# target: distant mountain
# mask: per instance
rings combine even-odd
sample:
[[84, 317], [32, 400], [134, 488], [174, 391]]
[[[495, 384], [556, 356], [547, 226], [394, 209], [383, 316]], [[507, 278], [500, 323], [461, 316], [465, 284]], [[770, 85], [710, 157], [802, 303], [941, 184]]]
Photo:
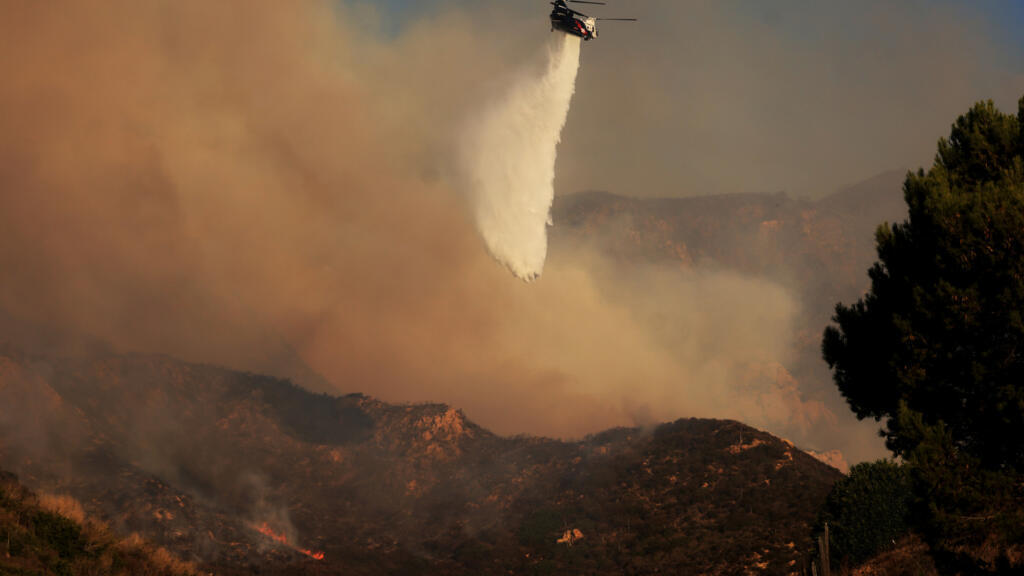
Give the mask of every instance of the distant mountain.
[[[797, 325], [795, 356], [783, 366], [797, 380], [806, 399], [824, 402], [837, 415], [848, 410], [832, 386], [830, 373], [820, 355], [821, 337], [837, 302], [852, 303], [870, 286], [867, 271], [876, 258], [873, 233], [882, 222], [900, 222], [908, 215], [902, 193], [903, 172], [886, 172], [817, 200], [796, 199], [783, 194], [740, 194], [681, 198], [632, 198], [601, 192], [584, 192], [556, 198], [552, 211], [551, 248], [554, 258], [562, 250], [585, 244], [627, 267], [642, 262], [685, 268], [704, 267], [729, 270], [774, 281], [788, 288], [801, 304], [802, 312]], [[836, 429], [831, 437], [818, 436], [822, 447], [832, 448], [841, 440]]]
[[907, 209], [902, 192], [902, 185], [907, 173], [900, 171], [888, 171], [842, 189], [815, 202], [816, 207], [823, 212], [829, 212], [847, 221], [850, 228], [872, 230], [883, 221], [893, 222], [907, 217]]
[[16, 471], [28, 485], [71, 494], [122, 533], [135, 531], [218, 574], [531, 574], [543, 573], [620, 574], [787, 574], [799, 571], [816, 511], [840, 473], [784, 441], [734, 421], [684, 419], [648, 430], [615, 429], [572, 443], [541, 438], [497, 436], [467, 420], [460, 411], [441, 405], [390, 405], [362, 395], [335, 397], [310, 393], [283, 380], [155, 356], [94, 353], [84, 357], [52, 357], [28, 354], [0, 347], [0, 405], [12, 408], [0, 411], [0, 466]]
[[556, 198], [553, 208], [553, 244], [556, 250], [560, 244], [583, 240], [591, 242], [607, 253], [633, 261], [675, 262], [682, 265], [709, 264], [796, 283], [812, 301], [829, 300], [825, 314], [829, 314], [835, 299], [856, 297], [867, 284], [866, 270], [874, 259], [874, 231], [881, 222], [895, 222], [907, 217], [901, 189], [904, 174], [888, 171], [816, 201], [791, 198], [784, 194], [740, 194], [679, 198], [630, 198], [602, 192], [584, 192]]

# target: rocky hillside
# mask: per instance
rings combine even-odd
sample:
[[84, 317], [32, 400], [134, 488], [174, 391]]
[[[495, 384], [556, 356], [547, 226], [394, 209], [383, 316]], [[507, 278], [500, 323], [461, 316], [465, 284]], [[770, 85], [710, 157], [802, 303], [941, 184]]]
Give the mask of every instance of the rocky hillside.
[[123, 533], [137, 532], [216, 573], [363, 574], [533, 574], [542, 573], [643, 574], [651, 573], [784, 574], [798, 572], [816, 510], [840, 474], [785, 441], [733, 421], [682, 420], [647, 430], [617, 428], [574, 443], [527, 437], [501, 438], [467, 420], [460, 411], [441, 405], [390, 405], [359, 394], [339, 397], [312, 394], [285, 381], [155, 356], [94, 355], [75, 358], [33, 356], [0, 348], [0, 406], [19, 408], [0, 411], [0, 466], [16, 471], [28, 485], [71, 495]]

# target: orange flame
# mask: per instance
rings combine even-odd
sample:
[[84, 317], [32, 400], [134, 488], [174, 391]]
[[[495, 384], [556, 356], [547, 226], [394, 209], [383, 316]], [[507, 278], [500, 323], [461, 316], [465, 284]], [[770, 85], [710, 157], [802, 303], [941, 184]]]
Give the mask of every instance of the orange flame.
[[300, 548], [289, 543], [286, 536], [282, 533], [275, 532], [266, 521], [255, 530], [275, 541], [307, 556], [316, 560], [323, 560], [325, 556], [323, 552]]
[[257, 528], [259, 532], [277, 542], [287, 545], [287, 537], [282, 533], [275, 533], [266, 521], [261, 526]]

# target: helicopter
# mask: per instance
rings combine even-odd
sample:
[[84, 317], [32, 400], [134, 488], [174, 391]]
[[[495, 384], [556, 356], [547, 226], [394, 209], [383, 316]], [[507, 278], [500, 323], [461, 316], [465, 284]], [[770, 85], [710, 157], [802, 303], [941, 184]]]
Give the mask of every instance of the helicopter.
[[552, 31], [559, 30], [571, 35], [579, 36], [584, 40], [590, 40], [598, 36], [596, 21], [636, 21], [636, 18], [595, 18], [569, 8], [567, 2], [587, 4], [605, 5], [605, 2], [585, 0], [554, 0], [550, 2], [553, 7], [550, 16]]

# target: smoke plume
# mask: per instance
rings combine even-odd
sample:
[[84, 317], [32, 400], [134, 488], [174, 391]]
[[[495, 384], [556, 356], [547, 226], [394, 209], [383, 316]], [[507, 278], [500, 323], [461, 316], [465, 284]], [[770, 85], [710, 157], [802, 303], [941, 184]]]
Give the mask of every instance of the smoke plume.
[[[552, 39], [545, 13], [526, 3], [460, 2], [460, 9], [426, 14], [397, 31], [375, 34], [373, 8], [333, 0], [220, 2], [105, 0], [94, 2], [4, 2], [0, 11], [0, 104], [0, 338], [50, 348], [59, 333], [87, 334], [122, 351], [153, 352], [286, 377], [322, 392], [362, 392], [394, 402], [446, 401], [495, 432], [577, 436], [612, 426], [691, 416], [738, 418], [815, 449], [842, 448], [852, 462], [881, 455], [873, 424], [840, 419], [778, 368], [789, 364], [801, 299], [785, 284], [712, 268], [619, 267], [585, 247], [552, 242], [546, 264], [544, 248], [554, 152], [573, 82], [545, 84], [547, 61], [508, 91], [510, 74]], [[802, 59], [789, 57], [794, 49], [716, 3], [696, 7], [665, 0], [634, 4], [626, 15], [640, 17], [644, 27], [623, 27], [587, 45], [588, 66], [579, 72], [579, 95], [569, 114], [557, 166], [559, 192], [599, 187], [633, 195], [769, 189], [785, 174], [815, 179], [841, 163], [843, 178], [904, 144], [889, 129], [927, 140], [928, 154], [950, 118], [987, 92], [975, 90], [966, 70], [982, 65], [988, 52], [963, 42], [915, 42], [947, 29], [906, 8], [878, 55], [864, 54], [854, 39]], [[544, 266], [545, 282], [529, 286], [513, 281], [482, 249], [481, 231], [493, 253], [526, 276]], [[853, 63], [810, 104], [799, 95], [837, 61]], [[575, 74], [578, 45], [556, 45], [550, 69]], [[517, 97], [521, 124], [483, 131]], [[837, 41], [854, 29], [838, 18], [836, 27], [803, 25]], [[984, 31], [949, 18], [978, 45], [988, 46]], [[892, 114], [917, 110], [919, 101], [931, 112], [907, 125]], [[467, 207], [461, 194], [470, 175], [483, 180]], [[139, 436], [151, 445], [166, 437], [160, 430]], [[23, 441], [44, 445], [48, 439], [39, 431]], [[464, 162], [467, 150], [480, 154], [480, 164]], [[863, 67], [893, 61], [872, 76]], [[523, 133], [544, 127], [544, 142]], [[899, 88], [903, 105], [893, 106], [890, 93]]]
[[547, 251], [547, 227], [550, 223], [550, 210], [554, 195], [555, 162], [562, 129], [567, 119], [579, 65], [580, 38], [566, 34], [553, 35], [547, 47], [547, 65], [543, 70], [520, 73], [507, 94], [481, 113], [467, 130], [462, 145], [460, 160], [477, 226], [491, 254], [520, 278], [528, 281], [539, 277], [543, 269]]

